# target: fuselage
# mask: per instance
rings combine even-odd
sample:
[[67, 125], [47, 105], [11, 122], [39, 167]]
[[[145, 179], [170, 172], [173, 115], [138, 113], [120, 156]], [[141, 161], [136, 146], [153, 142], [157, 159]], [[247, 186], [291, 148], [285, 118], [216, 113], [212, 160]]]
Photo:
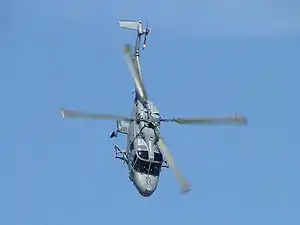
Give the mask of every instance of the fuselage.
[[156, 145], [156, 135], [159, 131], [159, 123], [154, 122], [159, 120], [159, 113], [158, 111], [152, 102], [148, 101], [148, 110], [146, 110], [141, 102], [137, 99], [135, 99], [132, 114], [132, 118], [138, 118], [145, 119], [149, 118], [149, 113], [153, 119], [154, 123], [138, 122], [134, 121], [130, 123], [128, 127], [127, 142], [127, 153], [129, 174], [130, 178], [141, 195], [145, 197], [148, 197], [152, 195], [156, 189], [158, 184], [163, 158]]

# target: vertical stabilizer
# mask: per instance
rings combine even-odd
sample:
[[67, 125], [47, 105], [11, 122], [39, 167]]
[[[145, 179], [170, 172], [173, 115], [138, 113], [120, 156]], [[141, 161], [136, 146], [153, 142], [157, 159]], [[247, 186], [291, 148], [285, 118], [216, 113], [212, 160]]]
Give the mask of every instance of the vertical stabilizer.
[[122, 28], [132, 30], [138, 30], [138, 23], [139, 25], [138, 21], [130, 21], [120, 20], [119, 23], [120, 28]]

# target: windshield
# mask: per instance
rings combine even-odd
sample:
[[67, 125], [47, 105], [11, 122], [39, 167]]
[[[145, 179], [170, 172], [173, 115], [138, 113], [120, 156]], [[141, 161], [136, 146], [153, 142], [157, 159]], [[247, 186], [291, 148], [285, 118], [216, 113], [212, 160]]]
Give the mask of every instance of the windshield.
[[[142, 160], [138, 158], [137, 158], [134, 166], [134, 170], [140, 173], [153, 175], [154, 176], [158, 176], [160, 172], [162, 163], [151, 163], [147, 161]], [[149, 167], [150, 165], [150, 169]]]
[[161, 166], [161, 164], [159, 163], [151, 163], [149, 174], [154, 176], [158, 176], [160, 172]]
[[149, 169], [149, 165], [150, 163], [146, 161], [140, 160], [142, 159], [137, 158], [136, 162], [134, 166], [134, 170], [136, 170], [138, 172], [148, 174]]

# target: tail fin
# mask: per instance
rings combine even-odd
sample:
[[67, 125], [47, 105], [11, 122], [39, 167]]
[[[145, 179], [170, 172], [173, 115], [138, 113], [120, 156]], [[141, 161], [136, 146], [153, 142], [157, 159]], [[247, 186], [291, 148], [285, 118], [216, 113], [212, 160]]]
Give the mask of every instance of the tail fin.
[[139, 26], [139, 21], [124, 21], [126, 20], [122, 21], [120, 19], [119, 24], [120, 28], [122, 28], [132, 30], [138, 30]]

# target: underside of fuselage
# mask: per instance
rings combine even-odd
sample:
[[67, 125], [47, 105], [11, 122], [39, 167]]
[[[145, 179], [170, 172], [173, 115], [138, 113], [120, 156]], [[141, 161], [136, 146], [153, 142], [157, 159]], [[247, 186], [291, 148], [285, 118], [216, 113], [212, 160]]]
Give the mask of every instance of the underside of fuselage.
[[136, 188], [140, 194], [144, 197], [148, 197], [152, 195], [155, 191], [157, 187], [159, 179], [159, 176], [155, 176], [147, 174], [140, 173], [135, 171], [133, 171], [133, 182]]

